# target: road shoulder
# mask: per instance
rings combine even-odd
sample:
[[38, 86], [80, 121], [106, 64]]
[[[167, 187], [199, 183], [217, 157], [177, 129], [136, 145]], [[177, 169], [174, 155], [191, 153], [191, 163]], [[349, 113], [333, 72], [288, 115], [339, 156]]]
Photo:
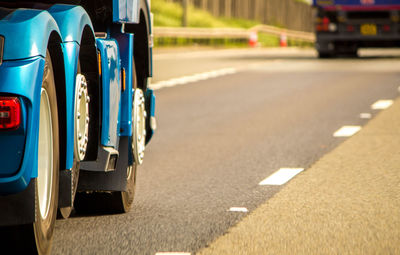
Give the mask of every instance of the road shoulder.
[[380, 113], [372, 120], [357, 134], [344, 142], [290, 182], [276, 195], [251, 213], [241, 222], [197, 254], [359, 254], [400, 254], [400, 230], [400, 100], [397, 100], [390, 108]]

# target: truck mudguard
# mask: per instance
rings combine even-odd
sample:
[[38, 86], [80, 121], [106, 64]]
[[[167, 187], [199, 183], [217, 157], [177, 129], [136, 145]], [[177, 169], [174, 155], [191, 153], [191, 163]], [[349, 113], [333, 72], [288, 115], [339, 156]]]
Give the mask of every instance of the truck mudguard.
[[102, 120], [101, 145], [108, 147], [118, 148], [119, 128], [120, 123], [119, 119], [121, 106], [121, 82], [119, 73], [121, 69], [120, 64], [120, 58], [118, 44], [115, 39], [97, 39], [97, 45], [104, 61], [102, 61], [102, 93], [103, 97], [102, 106]]
[[[47, 11], [18, 9], [3, 18], [0, 22], [0, 32], [4, 40], [3, 62], [0, 66], [0, 94], [11, 95], [19, 97], [22, 105], [23, 112], [22, 116], [23, 130], [15, 131], [24, 137], [18, 140], [25, 139], [25, 145], [21, 147], [20, 142], [0, 144], [4, 148], [9, 148], [15, 146], [22, 158], [18, 169], [7, 170], [0, 166], [0, 194], [7, 194], [19, 192], [25, 189], [29, 184], [32, 178], [37, 177], [38, 122], [33, 120], [39, 119], [39, 105], [43, 72], [45, 63], [45, 58], [49, 40], [52, 33], [61, 34], [55, 21]], [[2, 139], [1, 143], [7, 142], [7, 139]]]
[[[83, 32], [86, 26], [90, 28], [91, 33], [93, 33], [93, 27], [89, 17], [85, 10], [81, 6], [63, 5], [55, 5], [48, 9], [48, 11], [54, 18], [56, 21], [60, 30], [63, 44], [64, 58], [65, 81], [66, 103], [66, 112], [65, 117], [66, 123], [66, 133], [65, 164], [61, 161], [61, 168], [67, 169], [71, 169], [73, 166], [74, 140], [74, 114], [75, 80], [77, 72], [80, 47]], [[73, 22], [74, 26], [69, 25]]]
[[5, 38], [3, 61], [23, 59], [39, 56], [45, 57], [46, 53], [48, 40], [52, 32], [55, 31], [59, 33], [59, 30], [56, 22], [47, 11], [18, 9], [8, 15], [0, 21], [0, 29], [1, 33]]

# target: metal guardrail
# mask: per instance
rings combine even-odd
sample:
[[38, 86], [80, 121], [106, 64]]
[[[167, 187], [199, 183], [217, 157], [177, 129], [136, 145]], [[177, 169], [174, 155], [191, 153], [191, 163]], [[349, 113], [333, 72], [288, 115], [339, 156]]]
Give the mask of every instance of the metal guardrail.
[[164, 38], [168, 37], [173, 38], [181, 38], [204, 39], [249, 39], [252, 34], [257, 33], [264, 33], [279, 36], [285, 36], [289, 39], [299, 40], [307, 42], [315, 43], [315, 36], [313, 33], [298, 31], [284, 29], [266, 25], [258, 25], [254, 27], [249, 29], [231, 28], [199, 28], [177, 27], [155, 27], [153, 31], [156, 38]]
[[172, 37], [172, 38], [176, 37], [189, 38], [204, 39], [225, 38], [240, 39], [250, 37], [251, 31], [245, 29], [235, 28], [200, 28], [178, 27], [154, 27], [154, 36], [157, 37]]
[[250, 29], [250, 30], [264, 33], [269, 34], [280, 36], [285, 35], [288, 39], [292, 39], [304, 41], [314, 43], [316, 39], [314, 33], [299, 31], [285, 29], [279, 28], [273, 26], [265, 25], [259, 25], [257, 26]]

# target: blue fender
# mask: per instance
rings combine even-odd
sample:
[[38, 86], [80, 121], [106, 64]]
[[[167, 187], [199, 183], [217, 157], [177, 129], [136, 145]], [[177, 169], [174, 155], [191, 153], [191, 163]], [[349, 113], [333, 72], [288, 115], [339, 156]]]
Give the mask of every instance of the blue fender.
[[26, 9], [17, 9], [0, 21], [0, 34], [4, 36], [5, 38], [3, 61], [29, 58], [37, 56], [45, 57], [46, 53], [48, 40], [52, 32], [55, 31], [59, 32], [57, 24], [50, 14], [46, 11]]
[[[56, 21], [60, 31], [63, 42], [75, 42], [79, 44], [81, 40], [84, 28], [87, 26], [89, 26], [93, 32], [93, 26], [89, 17], [85, 10], [81, 6], [65, 5], [54, 5], [47, 10], [53, 17]], [[73, 24], [73, 26], [70, 25]]]
[[[38, 140], [39, 120], [40, 96], [40, 90], [43, 78], [43, 73], [45, 61], [41, 56], [26, 60], [14, 61], [5, 61], [0, 67], [0, 93], [16, 95], [20, 97], [24, 107], [22, 118], [25, 128], [24, 128], [22, 144], [22, 151], [23, 156], [18, 163], [18, 167], [9, 172], [12, 169], [4, 169], [10, 165], [5, 163], [0, 169], [3, 175], [0, 179], [0, 194], [7, 194], [19, 192], [23, 190], [29, 185], [31, 178], [37, 176], [37, 154]], [[1, 139], [0, 144], [11, 150], [21, 145], [16, 138], [11, 144], [6, 140]], [[5, 158], [6, 154], [0, 155], [2, 162], [18, 160], [18, 157]]]
[[[80, 45], [84, 29], [88, 26], [93, 33], [93, 26], [89, 17], [85, 10], [81, 6], [63, 5], [54, 5], [47, 11], [53, 16], [57, 23], [60, 30], [63, 43], [65, 79], [66, 99], [66, 156], [65, 169], [71, 169], [73, 166], [74, 140], [74, 110], [75, 84], [79, 55]], [[71, 24], [75, 24], [72, 27]]]
[[[19, 167], [16, 171], [0, 177], [0, 194], [9, 194], [19, 192], [27, 188], [32, 178], [37, 177], [38, 138], [40, 101], [41, 86], [43, 78], [43, 73], [45, 62], [44, 58], [46, 54], [48, 43], [51, 33], [55, 32], [60, 34], [56, 21], [52, 17], [47, 11], [34, 10], [28, 9], [17, 9], [0, 21], [0, 34], [5, 37], [4, 52], [4, 61], [0, 68], [0, 93], [17, 96], [21, 99], [23, 106], [23, 115], [22, 117], [24, 125], [25, 146]], [[0, 155], [2, 161], [11, 160], [3, 158], [5, 155]], [[11, 143], [5, 146], [19, 146]], [[4, 173], [4, 169], [0, 168], [0, 171]]]

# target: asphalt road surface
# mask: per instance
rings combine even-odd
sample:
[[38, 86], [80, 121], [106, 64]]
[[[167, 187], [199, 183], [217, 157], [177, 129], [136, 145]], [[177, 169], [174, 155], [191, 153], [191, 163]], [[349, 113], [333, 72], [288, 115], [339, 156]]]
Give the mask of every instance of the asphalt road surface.
[[130, 213], [121, 215], [89, 216], [76, 215], [70, 219], [57, 221], [52, 254], [155, 254], [159, 252], [184, 252], [194, 254], [207, 246], [238, 223], [247, 215], [279, 193], [284, 185], [258, 185], [266, 178], [281, 168], [307, 169], [322, 157], [348, 138], [332, 136], [342, 126], [363, 126], [381, 110], [370, 107], [379, 100], [392, 100], [397, 97], [400, 83], [400, 51], [395, 50], [387, 51], [379, 50], [363, 51], [359, 59], [338, 59], [318, 60], [313, 50], [284, 49], [268, 50], [233, 50], [181, 52], [175, 51], [158, 52], [154, 59], [155, 75], [152, 85], [156, 88], [158, 129], [153, 139], [147, 148], [144, 165], [139, 168], [134, 205]]

